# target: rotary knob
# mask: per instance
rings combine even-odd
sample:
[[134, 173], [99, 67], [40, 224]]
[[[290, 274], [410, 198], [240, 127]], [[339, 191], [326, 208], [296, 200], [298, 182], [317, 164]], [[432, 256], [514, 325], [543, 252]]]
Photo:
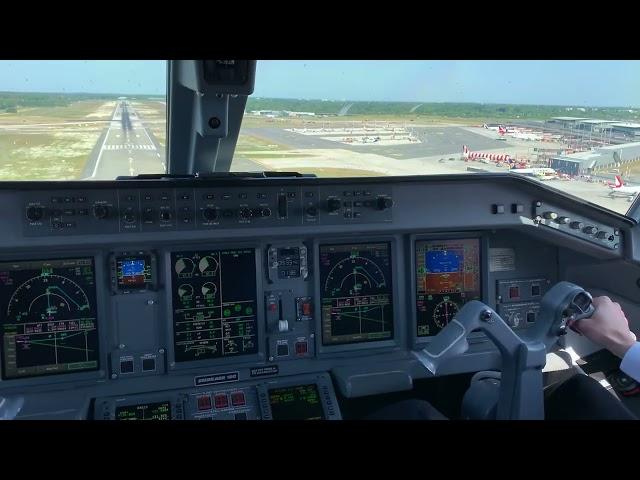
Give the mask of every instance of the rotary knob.
[[558, 214], [554, 212], [546, 212], [542, 215], [545, 219], [554, 220], [558, 217]]
[[310, 206], [305, 209], [305, 213], [309, 216], [315, 217], [317, 215], [318, 211], [316, 207], [314, 206]]
[[604, 231], [600, 231], [596, 233], [596, 238], [601, 239], [605, 239], [608, 235], [608, 233]]
[[31, 221], [36, 221], [41, 220], [44, 216], [44, 211], [43, 207], [35, 206], [31, 206], [27, 208], [26, 215], [27, 219]]
[[246, 219], [251, 218], [252, 214], [251, 210], [248, 208], [242, 208], [239, 210], [239, 214], [240, 218], [242, 218]]
[[217, 209], [208, 207], [204, 209], [202, 214], [204, 219], [207, 221], [215, 221], [218, 217], [218, 213]]
[[393, 201], [391, 198], [385, 197], [378, 197], [376, 202], [376, 206], [378, 210], [385, 210], [391, 208], [393, 205]]
[[570, 218], [565, 216], [561, 216], [556, 219], [556, 222], [559, 224], [569, 224], [571, 220], [570, 219]]
[[582, 230], [584, 227], [584, 226], [583, 222], [575, 221], [574, 221], [570, 223], [570, 228], [578, 230]]
[[334, 212], [340, 210], [341, 206], [341, 201], [338, 199], [329, 199], [327, 203], [328, 211], [330, 212]]
[[167, 222], [171, 220], [172, 216], [171, 212], [167, 210], [165, 210], [160, 213], [160, 217], [161, 221]]
[[267, 207], [260, 209], [260, 216], [264, 218], [270, 217], [272, 213], [270, 208], [265, 208]]
[[597, 227], [592, 226], [588, 226], [583, 229], [584, 233], [591, 235], [595, 234], [598, 230]]
[[123, 218], [123, 220], [127, 223], [133, 223], [135, 220], [135, 215], [133, 211], [132, 210], [128, 210], [124, 213]]
[[109, 217], [109, 208], [105, 205], [95, 205], [93, 208], [93, 214], [95, 218], [100, 219], [105, 219]]

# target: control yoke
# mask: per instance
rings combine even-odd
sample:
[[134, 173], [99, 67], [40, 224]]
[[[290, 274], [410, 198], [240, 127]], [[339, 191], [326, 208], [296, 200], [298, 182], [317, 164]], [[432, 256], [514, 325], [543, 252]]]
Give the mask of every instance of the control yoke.
[[567, 333], [567, 329], [573, 322], [591, 316], [595, 310], [592, 304], [592, 296], [580, 287], [569, 282], [559, 282], [545, 294], [542, 300], [540, 312], [536, 324], [519, 334], [512, 330], [504, 320], [491, 308], [479, 301], [469, 301], [448, 325], [436, 335], [425, 349], [413, 353], [417, 358], [432, 374], [436, 374], [448, 360], [466, 352], [469, 346], [467, 337], [473, 330], [482, 330], [499, 349], [502, 359], [502, 371], [496, 419], [544, 419], [542, 368], [546, 362], [546, 350], [556, 343], [559, 337]]

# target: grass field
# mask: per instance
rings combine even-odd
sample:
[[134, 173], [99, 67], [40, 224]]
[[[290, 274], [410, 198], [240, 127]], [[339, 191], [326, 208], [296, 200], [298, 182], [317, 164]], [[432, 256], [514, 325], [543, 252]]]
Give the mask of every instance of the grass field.
[[75, 179], [79, 177], [90, 153], [94, 147], [103, 129], [86, 130], [83, 134], [59, 132], [48, 134], [27, 134], [13, 135], [0, 133], [0, 180], [42, 180], [46, 179], [65, 180]]

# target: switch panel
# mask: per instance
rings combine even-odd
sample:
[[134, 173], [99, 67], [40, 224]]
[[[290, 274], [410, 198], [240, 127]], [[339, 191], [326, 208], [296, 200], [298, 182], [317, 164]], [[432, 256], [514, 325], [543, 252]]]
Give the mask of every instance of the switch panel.
[[580, 238], [589, 242], [611, 250], [618, 250], [622, 248], [622, 234], [618, 229], [552, 205], [537, 200], [533, 205], [533, 219], [537, 224], [546, 228], [551, 228], [569, 235]]

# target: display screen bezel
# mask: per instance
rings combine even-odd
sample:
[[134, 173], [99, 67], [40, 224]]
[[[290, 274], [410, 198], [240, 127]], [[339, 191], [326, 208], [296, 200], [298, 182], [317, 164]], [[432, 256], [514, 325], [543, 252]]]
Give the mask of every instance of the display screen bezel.
[[[361, 343], [367, 343], [393, 340], [394, 336], [394, 327], [395, 321], [393, 309], [394, 305], [393, 290], [394, 286], [392, 252], [391, 254], [392, 247], [390, 242], [368, 242], [344, 243], [321, 243], [319, 246], [319, 257], [322, 253], [322, 249], [329, 247], [343, 247], [366, 246], [386, 246], [388, 251], [389, 259], [389, 268], [391, 277], [389, 280], [388, 292], [391, 302], [391, 322], [390, 336], [386, 338], [378, 339], [347, 340], [339, 341], [325, 341], [324, 332], [324, 327], [319, 333], [321, 340], [323, 346], [347, 345]], [[321, 307], [321, 323], [323, 323], [324, 318], [322, 310], [325, 297], [323, 295], [323, 280], [320, 276], [319, 287], [320, 285], [320, 297], [317, 297]], [[318, 261], [318, 269], [322, 276], [322, 269]]]
[[[277, 421], [295, 421], [318, 420], [327, 420], [327, 414], [324, 407], [319, 386], [315, 381], [310, 383], [280, 386], [281, 385], [274, 385], [266, 388], [267, 394], [267, 398], [271, 415], [271, 419]], [[300, 418], [302, 419], [290, 418], [276, 418], [273, 411], [273, 404], [271, 395], [273, 391], [280, 390], [291, 390], [303, 387], [310, 387], [311, 385], [314, 389], [318, 400], [318, 408], [322, 415], [322, 418], [318, 419]]]
[[102, 252], [91, 250], [79, 250], [73, 255], [69, 255], [69, 251], [57, 252], [53, 249], [44, 259], [42, 255], [28, 255], [22, 254], [4, 255], [0, 258], [0, 262], [28, 262], [72, 259], [92, 259], [95, 277], [96, 299], [96, 321], [98, 333], [98, 354], [97, 359], [98, 363], [95, 369], [67, 372], [59, 372], [26, 376], [5, 378], [4, 374], [5, 368], [3, 355], [0, 355], [0, 365], [2, 373], [2, 384], [14, 387], [26, 387], [45, 384], [49, 385], [68, 382], [90, 382], [107, 377], [105, 368], [108, 364], [107, 357], [107, 347], [104, 334], [106, 326], [106, 320], [107, 316], [105, 311], [106, 293], [108, 289], [108, 283], [105, 279], [109, 274], [104, 265], [105, 257]]
[[[410, 272], [411, 277], [409, 285], [411, 290], [411, 329], [410, 334], [413, 339], [413, 347], [424, 345], [429, 343], [435, 336], [418, 336], [417, 333], [417, 279], [416, 254], [417, 242], [422, 241], [439, 241], [469, 239], [478, 239], [480, 247], [479, 253], [480, 271], [480, 284], [481, 297], [479, 300], [486, 303], [488, 292], [489, 275], [487, 263], [488, 253], [488, 238], [487, 234], [479, 232], [449, 232], [441, 234], [419, 234], [410, 236], [409, 250], [410, 268], [406, 269]], [[485, 340], [487, 338], [480, 332], [475, 332], [470, 334], [468, 338]]]
[[[117, 290], [123, 292], [142, 292], [153, 288], [155, 281], [155, 271], [156, 267], [152, 253], [143, 253], [141, 254], [129, 254], [125, 255], [121, 254], [117, 254], [114, 259], [114, 276]], [[150, 275], [148, 280], [143, 281], [142, 285], [120, 285], [118, 277], [118, 266], [121, 261], [130, 261], [132, 260], [143, 260], [150, 269]]]
[[[231, 365], [233, 371], [237, 367], [254, 364], [265, 360], [265, 330], [264, 321], [260, 320], [264, 318], [264, 304], [261, 300], [263, 293], [263, 279], [261, 274], [262, 270], [263, 255], [261, 246], [254, 243], [228, 243], [217, 243], [200, 244], [185, 244], [168, 248], [162, 252], [164, 263], [164, 273], [167, 283], [164, 293], [168, 307], [167, 317], [168, 335], [167, 347], [168, 371], [179, 371], [191, 369], [209, 369], [213, 367], [225, 367]], [[192, 360], [176, 362], [174, 339], [174, 324], [173, 313], [174, 309], [173, 298], [173, 273], [172, 254], [188, 251], [228, 250], [229, 249], [252, 249], [255, 253], [256, 287], [257, 343], [258, 347], [256, 353], [237, 355], [226, 357], [211, 358], [199, 360]]]
[[[172, 406], [170, 400], [159, 400], [161, 401], [148, 402], [132, 404], [128, 404], [116, 405], [114, 411], [114, 421], [129, 421], [133, 420], [150, 421], [163, 421], [172, 420]], [[168, 409], [168, 419], [119, 419], [118, 416], [119, 411], [126, 409], [136, 409], [142, 406], [150, 406], [153, 405], [166, 405]]]
[[402, 256], [400, 249], [402, 242], [402, 235], [391, 236], [387, 235], [368, 236], [364, 242], [361, 236], [346, 236], [334, 237], [330, 236], [317, 238], [314, 242], [314, 254], [313, 261], [315, 266], [313, 275], [315, 284], [314, 289], [315, 296], [318, 300], [322, 298], [319, 263], [320, 247], [328, 245], [336, 245], [389, 243], [391, 259], [392, 285], [391, 291], [393, 306], [393, 337], [388, 339], [324, 345], [322, 338], [322, 310], [321, 301], [317, 301], [314, 306], [316, 337], [316, 350], [319, 356], [329, 357], [347, 352], [357, 352], [362, 351], [362, 353], [374, 351], [395, 350], [405, 341], [406, 330], [398, 319], [402, 317], [402, 307], [398, 292], [405, 286], [405, 281], [400, 271], [400, 260]]

